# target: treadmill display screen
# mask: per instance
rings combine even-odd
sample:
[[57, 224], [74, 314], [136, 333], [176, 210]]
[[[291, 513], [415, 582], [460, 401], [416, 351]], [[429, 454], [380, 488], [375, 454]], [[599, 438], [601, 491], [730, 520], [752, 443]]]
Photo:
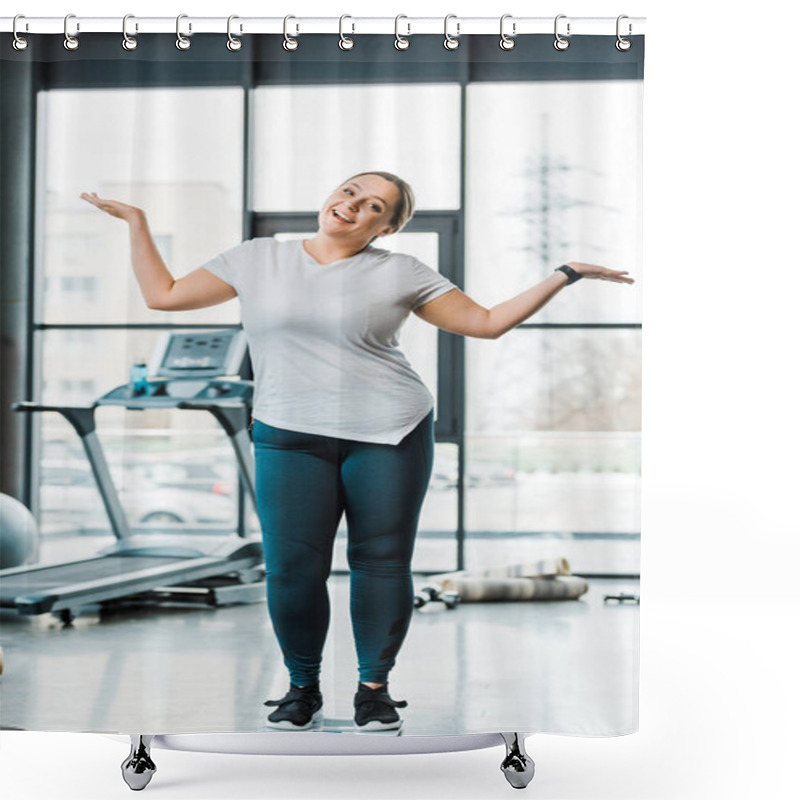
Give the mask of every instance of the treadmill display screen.
[[217, 335], [188, 335], [186, 336], [174, 336], [165, 355], [163, 366], [169, 369], [194, 370], [221, 369], [225, 362], [225, 357], [231, 340]]
[[243, 354], [237, 345], [242, 344], [240, 331], [200, 331], [189, 333], [171, 333], [157, 350], [161, 350], [155, 374], [164, 377], [177, 377], [222, 376], [237, 371], [240, 364], [233, 364], [232, 359], [240, 362]]

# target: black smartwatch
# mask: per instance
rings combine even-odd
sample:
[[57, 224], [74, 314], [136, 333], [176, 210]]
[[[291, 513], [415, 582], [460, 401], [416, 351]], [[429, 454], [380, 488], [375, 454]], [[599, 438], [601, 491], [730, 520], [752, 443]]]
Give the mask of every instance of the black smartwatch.
[[568, 278], [567, 285], [569, 285], [581, 279], [583, 276], [571, 267], [567, 265], [563, 265], [558, 267], [555, 271], [561, 271], [566, 274]]

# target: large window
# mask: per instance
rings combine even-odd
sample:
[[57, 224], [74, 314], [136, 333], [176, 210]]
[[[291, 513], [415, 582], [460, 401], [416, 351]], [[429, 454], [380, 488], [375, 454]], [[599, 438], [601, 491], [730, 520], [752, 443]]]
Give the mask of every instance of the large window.
[[[38, 297], [35, 326], [41, 381], [38, 394], [43, 404], [90, 405], [101, 395], [127, 382], [131, 365], [149, 360], [160, 332], [157, 326], [239, 324], [235, 302], [191, 312], [170, 313], [147, 309], [132, 272], [128, 227], [80, 199], [81, 192], [93, 192], [143, 208], [159, 251], [175, 277], [186, 274], [222, 250], [241, 241], [244, 191], [242, 166], [244, 90], [236, 88], [57, 90], [40, 92], [38, 111], [39, 164]], [[97, 410], [98, 430], [132, 527], [163, 525], [202, 530], [232, 529], [236, 522], [236, 467], [218, 424], [209, 415], [186, 411], [134, 411], [105, 407]], [[79, 532], [110, 535], [110, 527], [76, 433], [60, 414], [38, 414], [42, 440], [39, 501], [43, 534]], [[197, 462], [208, 464], [204, 493], [198, 492]], [[162, 465], [172, 462], [185, 478], [165, 480]]]
[[[546, 277], [553, 268], [567, 261], [583, 261], [636, 272], [640, 262], [640, 143], [641, 85], [640, 81], [475, 83], [467, 87], [466, 256], [467, 288], [488, 303], [498, 302]], [[534, 318], [536, 323], [641, 323], [641, 280], [629, 288], [602, 281], [563, 292]], [[613, 129], [613, 137], [599, 138]], [[575, 119], [586, 119], [582, 126]]]
[[259, 87], [254, 94], [254, 126], [252, 156], [252, 198], [255, 211], [276, 212], [316, 211], [332, 189], [353, 174], [372, 169], [398, 173], [413, 186], [420, 209], [454, 209], [459, 207], [460, 181], [460, 117], [461, 97], [459, 84], [386, 84], [375, 86], [353, 85], [278, 87]]
[[[466, 82], [359, 83], [178, 88], [58, 89], [39, 93], [38, 248], [35, 342], [40, 376], [36, 399], [55, 404], [85, 404], [128, 379], [130, 365], [149, 358], [161, 327], [239, 325], [238, 303], [173, 314], [147, 309], [131, 271], [127, 227], [79, 199], [89, 190], [145, 208], [157, 246], [176, 277], [185, 274], [244, 238], [255, 235], [304, 236], [314, 231], [316, 211], [329, 192], [349, 175], [371, 169], [394, 171], [412, 183], [418, 202], [414, 225], [380, 245], [412, 253], [457, 282], [475, 300], [488, 308], [530, 287], [567, 260], [598, 263], [639, 273], [640, 139], [641, 84], [637, 81]], [[436, 331], [412, 316], [400, 336], [400, 345], [437, 398], [438, 432], [433, 479], [423, 512], [414, 565], [417, 570], [445, 571], [460, 566], [501, 564], [552, 555], [567, 556], [581, 572], [638, 571], [641, 288], [587, 280], [565, 289], [533, 319], [496, 341], [462, 340]], [[174, 410], [137, 412], [103, 408], [98, 415], [112, 470], [134, 525], [173, 524], [191, 530], [225, 530], [236, 525], [236, 467], [218, 425], [209, 415]], [[58, 415], [42, 414], [42, 531], [109, 532], [104, 516], [71, 427]], [[346, 568], [342, 546], [337, 548], [335, 567]], [[598, 138], [612, 128], [614, 139]]]
[[[641, 357], [641, 280], [630, 286], [587, 280], [564, 289], [527, 323], [497, 341], [468, 340], [466, 378], [466, 560], [497, 563], [553, 555], [570, 557], [583, 571], [636, 571], [638, 562], [638, 506]], [[638, 124], [642, 85], [636, 81], [558, 82], [479, 83], [468, 86], [467, 237], [465, 252], [467, 291], [487, 305], [502, 301], [546, 277], [556, 266], [573, 260], [628, 270], [638, 278], [640, 185]], [[609, 129], [615, 131], [612, 139], [597, 138]]]
[[39, 232], [40, 273], [43, 282], [36, 322], [51, 324], [228, 323], [236, 321], [235, 304], [171, 314], [146, 308], [132, 272], [127, 225], [104, 214], [80, 198], [81, 192], [94, 192], [144, 209], [158, 248], [176, 277], [187, 273], [227, 247], [241, 241], [243, 184], [243, 90], [230, 88], [53, 90], [39, 93], [38, 132], [40, 141]]

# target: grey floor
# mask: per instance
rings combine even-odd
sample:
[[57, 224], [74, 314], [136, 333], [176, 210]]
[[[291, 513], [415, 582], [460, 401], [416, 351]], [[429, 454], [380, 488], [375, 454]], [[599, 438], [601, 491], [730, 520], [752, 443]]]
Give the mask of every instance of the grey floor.
[[[5, 671], [0, 681], [0, 727], [32, 730], [121, 733], [257, 732], [265, 729], [266, 699], [282, 697], [289, 684], [264, 602], [228, 607], [134, 607], [102, 620], [91, 608], [82, 612], [69, 628], [52, 616], [23, 617], [10, 610], [0, 610], [0, 641], [5, 653]], [[403, 735], [439, 735], [517, 730], [601, 736], [631, 732], [637, 728], [639, 606], [604, 602], [604, 594], [639, 591], [637, 580], [590, 579], [589, 592], [577, 601], [464, 604], [452, 611], [437, 603], [415, 611], [410, 630], [390, 680], [392, 696], [410, 702], [404, 711]], [[345, 576], [331, 577], [332, 621], [323, 660], [324, 730], [350, 730], [357, 673], [348, 613], [348, 582]]]

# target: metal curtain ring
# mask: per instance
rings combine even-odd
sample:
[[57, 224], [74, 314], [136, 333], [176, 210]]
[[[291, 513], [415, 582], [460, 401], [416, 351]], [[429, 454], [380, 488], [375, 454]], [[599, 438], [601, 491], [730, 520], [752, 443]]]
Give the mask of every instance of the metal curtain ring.
[[[629, 50], [632, 44], [630, 40], [621, 36], [620, 29], [621, 20], [630, 18], [626, 15], [621, 15], [617, 18], [616, 29], [617, 40], [615, 45], [618, 50], [623, 52]], [[631, 35], [632, 31], [632, 25], [628, 22], [628, 35]]]
[[504, 24], [506, 19], [513, 16], [510, 14], [505, 14], [501, 16], [500, 25], [500, 39], [499, 46], [505, 51], [513, 49], [515, 45], [515, 41], [512, 37], [516, 35], [516, 23], [512, 21], [512, 33], [509, 37], [504, 31]]
[[[122, 47], [128, 51], [135, 50], [138, 45], [137, 39], [128, 35], [127, 30], [127, 23], [128, 19], [135, 18], [133, 14], [128, 14], [123, 17], [122, 30], [123, 38], [122, 43]], [[138, 31], [138, 23], [135, 23], [134, 29]]]
[[[65, 38], [63, 44], [66, 50], [73, 51], [79, 48], [79, 40], [75, 37], [69, 35], [68, 28], [68, 23], [70, 18], [75, 18], [76, 14], [66, 14], [64, 22], [64, 34]], [[80, 31], [79, 23], [76, 23], [76, 32]]]
[[457, 37], [460, 33], [460, 22], [456, 21], [456, 36], [454, 37], [448, 33], [448, 23], [451, 18], [457, 18], [456, 14], [449, 14], [445, 17], [444, 24], [444, 39], [443, 44], [445, 48], [451, 51], [457, 49], [459, 45], [459, 41]]
[[[181, 34], [180, 27], [181, 19], [188, 18], [188, 14], [179, 14], [176, 20], [176, 33], [177, 37], [176, 42], [176, 47], [180, 50], [187, 50], [191, 45], [191, 40]], [[191, 23], [189, 23], [189, 32], [192, 28]]]
[[[570, 41], [559, 34], [558, 29], [559, 20], [568, 18], [564, 14], [560, 14], [555, 17], [554, 28], [555, 39], [554, 44], [555, 49], [562, 51], [566, 50], [569, 47]], [[570, 23], [567, 21], [567, 36], [570, 36]]]
[[[227, 32], [228, 40], [226, 44], [227, 48], [232, 52], [239, 51], [242, 47], [242, 43], [241, 39], [234, 37], [231, 32], [231, 24], [233, 19], [239, 19], [238, 15], [232, 15], [228, 17], [227, 26]], [[240, 34], [242, 30], [242, 26], [240, 24]]]
[[[289, 36], [287, 30], [287, 24], [289, 19], [297, 19], [291, 15], [287, 15], [284, 19], [283, 33], [284, 35], [283, 48], [288, 51], [293, 51], [297, 49], [298, 45], [298, 40]], [[296, 34], [299, 33], [299, 24], [296, 24]]]
[[[17, 28], [17, 21], [20, 19], [25, 19], [24, 15], [19, 14], [14, 17], [12, 29], [14, 38], [12, 44], [15, 50], [22, 51], [26, 49], [28, 45], [28, 40], [18, 35]], [[26, 32], [28, 28], [28, 23], [25, 23]]]
[[[410, 45], [409, 39], [399, 35], [399, 20], [402, 18], [408, 19], [406, 15], [398, 15], [395, 19], [395, 40], [394, 45], [397, 50], [406, 50]], [[406, 36], [410, 36], [411, 33], [410, 28], [410, 23], [407, 23], [407, 31]]]
[[[339, 47], [343, 50], [351, 50], [354, 46], [354, 41], [352, 38], [344, 36], [343, 31], [343, 23], [346, 18], [352, 19], [351, 15], [345, 14], [340, 17], [339, 24]], [[353, 22], [351, 32], [355, 32], [355, 26]]]

